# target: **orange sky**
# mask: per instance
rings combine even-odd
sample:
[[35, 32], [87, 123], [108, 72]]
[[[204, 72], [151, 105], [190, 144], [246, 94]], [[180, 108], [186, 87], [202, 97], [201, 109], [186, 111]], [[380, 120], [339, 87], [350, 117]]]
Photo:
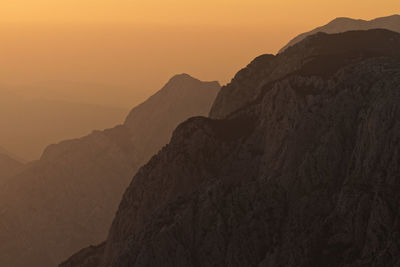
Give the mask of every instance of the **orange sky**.
[[380, 15], [385, 15], [392, 13], [400, 8], [398, 1], [394, 0], [356, 0], [352, 1], [338, 0], [334, 1], [312, 0], [212, 0], [193, 1], [189, 0], [149, 0], [143, 1], [131, 0], [7, 0], [2, 0], [0, 15], [2, 21], [13, 22], [67, 22], [88, 22], [113, 23], [117, 22], [132, 23], [188, 24], [229, 25], [235, 24], [242, 25], [260, 25], [260, 23], [277, 22], [284, 20], [286, 25], [292, 22], [307, 24], [311, 21], [317, 21], [324, 18], [334, 17], [339, 15], [344, 16], [374, 17]]
[[[223, 83], [228, 82], [239, 68], [243, 67], [254, 57], [263, 53], [274, 53], [290, 39], [297, 34], [328, 22], [335, 17], [344, 16], [366, 19], [400, 13], [400, 1], [396, 0], [333, 1], [309, 0], [296, 1], [274, 0], [206, 0], [200, 1], [164, 0], [160, 1], [96, 0], [2, 0], [0, 11], [0, 84], [20, 84], [19, 89], [31, 93], [98, 103], [130, 107], [159, 88], [172, 74], [186, 72], [204, 80], [219, 80]], [[97, 87], [93, 84], [100, 84], [104, 87], [101, 92], [92, 99], [82, 91], [86, 87]], [[88, 85], [65, 89], [65, 86], [57, 86], [58, 81], [65, 83], [75, 82]], [[103, 92], [113, 89], [114, 98]]]

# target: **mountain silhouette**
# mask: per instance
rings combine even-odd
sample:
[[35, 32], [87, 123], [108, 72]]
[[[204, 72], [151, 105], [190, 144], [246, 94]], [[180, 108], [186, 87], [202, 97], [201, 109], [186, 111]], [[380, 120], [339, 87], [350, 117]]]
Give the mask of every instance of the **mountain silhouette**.
[[138, 168], [146, 162], [168, 142], [174, 129], [179, 123], [192, 116], [206, 115], [220, 88], [219, 82], [203, 82], [184, 74], [175, 76], [157, 93], [131, 111], [124, 124], [102, 131], [95, 131], [89, 135], [78, 139], [67, 140], [57, 144], [48, 146], [39, 160], [31, 163], [21, 172], [0, 188], [0, 211], [1, 215], [0, 232], [1, 240], [7, 240], [0, 245], [0, 266], [16, 267], [25, 266], [34, 266], [49, 267], [54, 266], [80, 248], [105, 239], [123, 193]]
[[399, 266], [400, 245], [398, 241], [398, 213], [400, 178], [400, 105], [400, 34], [386, 30], [370, 30], [331, 34], [319, 33], [309, 37], [276, 56], [266, 55], [259, 57], [237, 74], [230, 84], [222, 88], [213, 106], [210, 118], [200, 117], [191, 118], [177, 127], [169, 144], [138, 171], [124, 195], [106, 241], [99, 245], [82, 250], [59, 266], [67, 267], [208, 266], [324, 266], [328, 267]]
[[17, 155], [9, 151], [3, 147], [0, 146], [0, 154], [1, 154], [5, 155], [14, 160], [18, 162], [23, 163], [27, 161], [23, 159]]
[[363, 20], [357, 20], [349, 18], [341, 17], [343, 18], [337, 18], [325, 25], [317, 28], [313, 30], [299, 35], [292, 40], [278, 52], [281, 53], [291, 46], [301, 41], [307, 37], [314, 34], [319, 32], [332, 33], [338, 33], [355, 30], [360, 30], [379, 29], [377, 28], [392, 30], [390, 31], [400, 32], [400, 15], [391, 15], [393, 16], [382, 17], [374, 19], [369, 21]]
[[88, 134], [94, 129], [104, 129], [122, 122], [128, 111], [124, 109], [76, 102], [71, 102], [55, 100], [51, 100], [25, 96], [0, 87], [0, 136], [1, 144], [21, 157], [27, 160], [37, 160], [43, 152], [44, 148], [49, 144], [58, 142], [67, 138], [73, 138]]
[[0, 186], [7, 181], [7, 179], [21, 171], [24, 165], [23, 163], [13, 158], [6, 154], [1, 152], [1, 147], [0, 150]]

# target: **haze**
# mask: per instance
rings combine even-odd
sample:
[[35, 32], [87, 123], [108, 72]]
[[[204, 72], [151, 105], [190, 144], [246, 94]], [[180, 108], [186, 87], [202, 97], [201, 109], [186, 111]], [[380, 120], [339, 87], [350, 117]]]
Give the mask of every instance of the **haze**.
[[0, 103], [0, 146], [28, 160], [39, 158], [45, 146], [67, 139], [83, 136], [96, 129], [100, 130], [121, 123], [129, 110], [156, 92], [175, 74], [187, 73], [203, 81], [218, 81], [222, 84], [227, 84], [237, 71], [258, 55], [276, 52], [296, 35], [322, 25], [339, 16], [368, 19], [400, 13], [400, 5], [397, 0], [373, 1], [273, 1], [251, 0], [247, 1], [225, 0], [186, 1], [170, 0], [157, 1], [65, 0], [54, 1], [46, 0], [2, 0], [0, 12]]
[[130, 108], [157, 90], [174, 74], [185, 72], [204, 80], [218, 80], [223, 84], [229, 81], [236, 71], [256, 56], [263, 53], [274, 53], [296, 34], [326, 23], [337, 16], [344, 16], [366, 19], [393, 14], [400, 10], [400, 5], [397, 0], [375, 1], [267, 1], [257, 0], [243, 1], [229, 0], [184, 1], [172, 0], [155, 1], [67, 0], [54, 1], [46, 0], [2, 0], [0, 15], [1, 30], [0, 55], [2, 62], [0, 69], [0, 82], [3, 86], [27, 94], [65, 100]]
[[362, 267], [400, 266], [399, 218], [400, 152], [400, 0], [329, 0], [158, 0], [0, 0], [0, 242], [0, 267], [99, 267], [252, 266], [289, 267], [293, 266]]

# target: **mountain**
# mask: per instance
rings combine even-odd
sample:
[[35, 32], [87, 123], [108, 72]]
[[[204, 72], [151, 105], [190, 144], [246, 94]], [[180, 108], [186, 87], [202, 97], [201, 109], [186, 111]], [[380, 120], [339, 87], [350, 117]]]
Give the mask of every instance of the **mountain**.
[[11, 176], [15, 175], [20, 171], [23, 169], [24, 165], [23, 160], [19, 159], [19, 158], [2, 147], [0, 145], [0, 186], [8, 180]]
[[357, 20], [349, 18], [337, 18], [325, 25], [317, 28], [313, 30], [299, 35], [292, 40], [278, 52], [281, 53], [291, 46], [301, 41], [307, 37], [314, 34], [319, 32], [332, 33], [339, 33], [347, 31], [357, 30], [382, 29], [386, 29], [397, 32], [400, 32], [400, 15], [391, 15], [393, 16], [382, 17], [374, 19], [369, 21], [363, 20]]
[[26, 161], [13, 153], [0, 146], [0, 154], [1, 154], [5, 155], [14, 160], [22, 163]]
[[221, 90], [213, 106], [210, 118], [200, 117], [191, 118], [177, 127], [169, 144], [137, 172], [124, 195], [106, 241], [78, 252], [59, 266], [68, 267], [207, 266], [290, 266], [327, 267], [398, 266], [400, 253], [399, 233], [400, 139], [400, 34], [385, 30], [372, 30], [330, 34], [320, 33], [309, 37], [278, 55], [266, 55], [259, 57], [238, 73], [229, 85]]
[[4, 183], [5, 183], [8, 178], [18, 173], [23, 168], [24, 164], [16, 160], [5, 154], [0, 151], [0, 186]]
[[74, 102], [70, 102], [29, 97], [11, 91], [4, 88], [0, 88], [0, 140], [3, 145], [26, 160], [34, 160], [38, 159], [47, 145], [51, 143], [55, 143], [67, 138], [72, 138], [88, 134], [94, 129], [104, 129], [121, 122], [128, 112], [128, 110], [118, 108]]
[[174, 77], [156, 94], [131, 111], [124, 124], [102, 131], [95, 131], [91, 134], [82, 138], [64, 141], [58, 144], [48, 146], [39, 161], [32, 163], [0, 189], [0, 240], [7, 240], [0, 243], [0, 266], [16, 267], [29, 266], [52, 267], [80, 248], [105, 239], [123, 193], [138, 168], [146, 162], [168, 142], [174, 129], [179, 123], [192, 116], [206, 115], [210, 108], [220, 88], [218, 82], [203, 82], [184, 74]]
[[161, 91], [159, 91], [142, 104], [136, 107], [130, 112], [125, 121], [125, 126], [133, 131], [132, 141], [135, 145], [136, 152], [142, 156], [141, 161], [143, 163], [147, 162], [159, 149], [169, 142], [172, 133], [176, 126], [191, 116], [200, 115], [206, 115], [209, 111], [212, 104], [220, 88], [219, 82], [202, 82], [186, 74], [181, 74], [173, 76]]

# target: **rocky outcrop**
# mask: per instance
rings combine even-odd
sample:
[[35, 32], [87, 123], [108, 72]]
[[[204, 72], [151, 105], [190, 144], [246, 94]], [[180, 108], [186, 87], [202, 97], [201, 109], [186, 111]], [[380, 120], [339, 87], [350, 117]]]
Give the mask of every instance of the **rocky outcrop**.
[[300, 34], [292, 40], [278, 52], [281, 53], [286, 50], [286, 49], [303, 40], [308, 36], [321, 32], [333, 34], [334, 33], [340, 33], [348, 31], [360, 30], [381, 29], [385, 29], [397, 32], [400, 32], [400, 15], [391, 15], [393, 16], [382, 17], [367, 21], [365, 20], [346, 18], [345, 17], [337, 18], [325, 25], [317, 28], [308, 32]]
[[[276, 56], [270, 55], [263, 55], [257, 58], [246, 67], [237, 73], [230, 84], [222, 87], [212, 107], [210, 114], [211, 118], [219, 119], [224, 118], [251, 103], [259, 98], [262, 88], [291, 74], [296, 73], [300, 75], [313, 75], [326, 76], [332, 74], [339, 68], [363, 59], [380, 55], [392, 56], [399, 54], [397, 45], [399, 41], [398, 35], [388, 30], [371, 30], [369, 31], [360, 31], [348, 32], [341, 34], [331, 34], [319, 33], [309, 37], [303, 41], [290, 48], [283, 53]], [[339, 52], [337, 47], [341, 47]], [[380, 40], [386, 40], [384, 43]]]
[[169, 140], [173, 130], [179, 123], [192, 116], [206, 115], [220, 87], [217, 82], [202, 82], [187, 75], [178, 75], [173, 78], [155, 95], [131, 111], [124, 124], [102, 131], [95, 131], [90, 135], [77, 139], [64, 141], [58, 144], [47, 147], [40, 160], [32, 163], [0, 189], [0, 240], [7, 240], [0, 243], [0, 266], [16, 267], [25, 266], [52, 267], [82, 247], [98, 243], [105, 239], [123, 193], [138, 168], [149, 160], [150, 156], [158, 152]]
[[[105, 244], [99, 249], [88, 248], [59, 266], [66, 267], [199, 266], [323, 266], [331, 267], [394, 266], [399, 265], [400, 245], [398, 238], [400, 226], [397, 189], [400, 185], [400, 56], [400, 34], [382, 30], [331, 35], [319, 34], [307, 39], [278, 56], [263, 56], [239, 73], [231, 84], [221, 91], [211, 113], [215, 118], [193, 118], [180, 125], [175, 131], [170, 143], [139, 170], [125, 193]], [[251, 90], [251, 99], [241, 90]], [[242, 96], [242, 102], [235, 98], [235, 92]], [[282, 70], [287, 70], [284, 74], [271, 77]], [[92, 262], [91, 266], [85, 254], [89, 254]]]

